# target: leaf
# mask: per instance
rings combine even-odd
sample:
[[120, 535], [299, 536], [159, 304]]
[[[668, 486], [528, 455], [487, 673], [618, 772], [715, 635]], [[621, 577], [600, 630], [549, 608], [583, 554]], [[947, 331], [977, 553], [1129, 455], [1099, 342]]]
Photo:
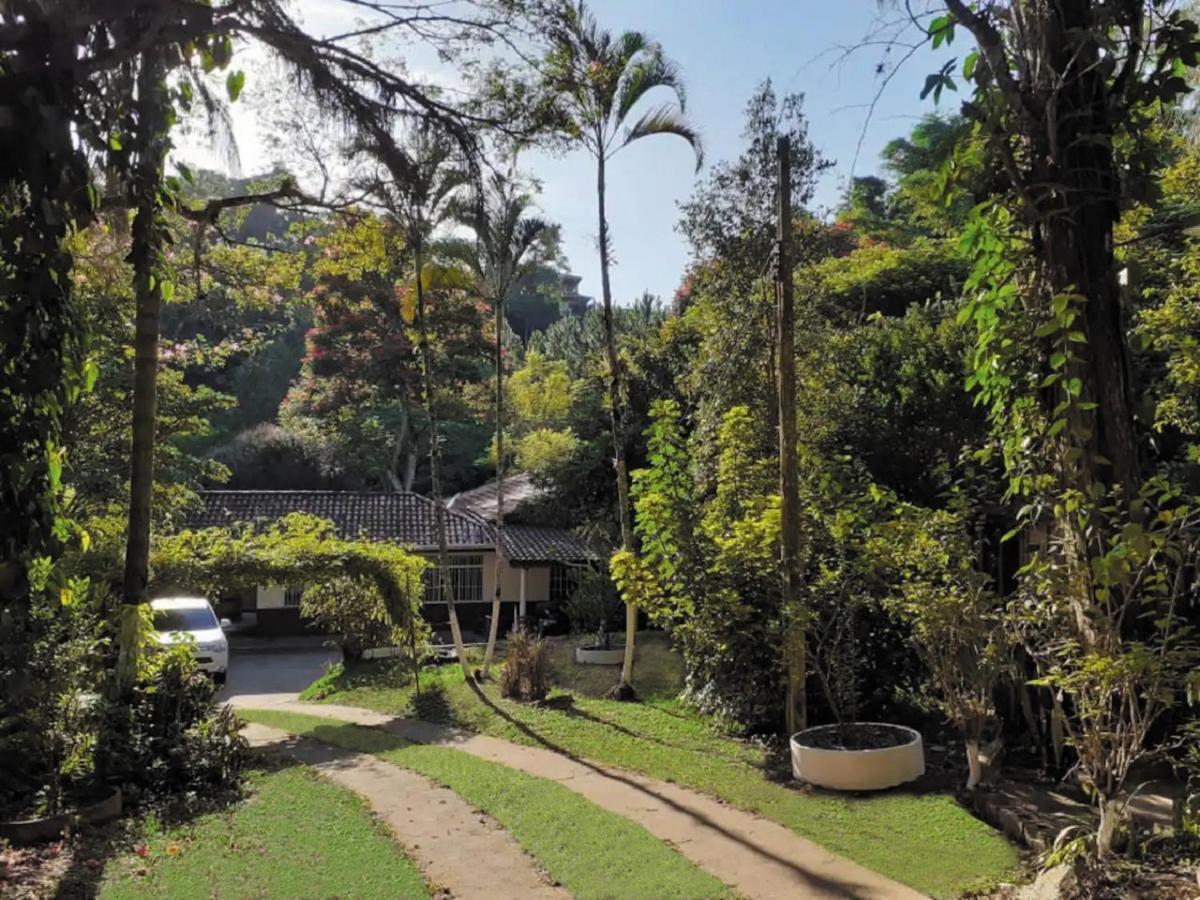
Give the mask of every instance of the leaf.
[[970, 80], [973, 76], [975, 70], [979, 59], [979, 55], [978, 51], [971, 51], [964, 59], [962, 74], [964, 80]]
[[941, 77], [940, 73], [932, 73], [927, 76], [922, 90], [920, 94], [920, 99], [924, 100], [936, 89], [941, 82]]
[[246, 80], [244, 71], [239, 70], [228, 73], [226, 80], [226, 86], [229, 98], [231, 102], [236, 102], [242, 91]]
[[119, 134], [113, 132], [108, 139], [108, 145], [111, 150], [116, 151], [121, 151], [123, 147]]

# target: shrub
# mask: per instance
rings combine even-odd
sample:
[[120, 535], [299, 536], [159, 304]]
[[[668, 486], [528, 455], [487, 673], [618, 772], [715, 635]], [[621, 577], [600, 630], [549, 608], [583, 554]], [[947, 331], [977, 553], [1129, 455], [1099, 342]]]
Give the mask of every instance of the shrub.
[[35, 593], [26, 628], [18, 633], [6, 615], [0, 617], [0, 809], [51, 815], [70, 807], [93, 791], [96, 775], [93, 757], [98, 713], [90, 698], [104, 675], [100, 663], [105, 642], [102, 601], [82, 587], [59, 597], [48, 591]]
[[105, 704], [104, 717], [109, 726], [102, 733], [102, 745], [98, 762], [110, 781], [121, 784], [134, 802], [163, 800], [174, 795], [209, 794], [235, 787], [249, 748], [240, 731], [240, 723], [229, 707], [215, 700], [216, 686], [198, 670], [190, 646], [175, 645], [150, 652], [130, 693], [119, 702]]
[[566, 610], [573, 634], [593, 635], [597, 646], [610, 649], [610, 627], [612, 623], [621, 621], [623, 608], [612, 582], [606, 575], [589, 568], [579, 570], [580, 574], [576, 588], [566, 605]]
[[311, 586], [304, 591], [301, 604], [302, 614], [318, 626], [335, 635], [345, 661], [351, 663], [359, 660], [366, 649], [398, 645], [405, 639], [402, 630], [395, 627], [378, 589], [367, 580], [344, 577], [336, 577]]
[[530, 701], [543, 700], [547, 696], [550, 686], [550, 668], [549, 647], [543, 639], [524, 631], [516, 630], [509, 634], [506, 658], [500, 681], [502, 696], [513, 699]]

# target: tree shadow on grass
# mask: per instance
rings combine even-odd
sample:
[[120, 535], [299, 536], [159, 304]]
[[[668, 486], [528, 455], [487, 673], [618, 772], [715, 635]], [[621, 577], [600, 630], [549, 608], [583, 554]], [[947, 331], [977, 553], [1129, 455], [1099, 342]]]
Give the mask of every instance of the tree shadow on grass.
[[477, 684], [471, 681], [470, 686], [480, 701], [540, 746], [564, 756], [602, 776], [621, 783], [645, 795], [655, 803], [664, 805], [690, 817], [697, 826], [711, 829], [726, 839], [740, 844], [766, 861], [783, 866], [791, 871], [817, 893], [854, 898], [869, 896], [870, 892], [865, 886], [858, 885], [849, 877], [843, 880], [831, 879], [809, 869], [797, 861], [771, 852], [749, 840], [745, 836], [702, 813], [679, 803], [675, 799], [620, 770], [603, 766], [581, 757], [548, 739], [527, 724], [513, 717], [487, 696]]
[[[149, 803], [127, 808], [122, 818], [108, 823], [83, 827], [64, 843], [63, 852], [69, 858], [61, 876], [44, 896], [60, 900], [81, 900], [98, 897], [108, 864], [129, 853], [145, 841], [145, 822], [151, 815], [156, 819], [160, 830], [166, 831], [185, 826], [203, 816], [230, 810], [248, 796], [245, 783], [238, 787], [208, 795], [157, 803]], [[294, 766], [294, 762], [277, 757], [254, 754], [245, 771], [273, 772]]]
[[457, 716], [448, 694], [443, 685], [435, 683], [421, 687], [420, 694], [414, 694], [410, 702], [411, 711], [416, 718], [441, 724], [449, 724], [453, 725], [466, 724], [460, 721], [461, 717]]
[[686, 741], [673, 741], [655, 736], [637, 732], [613, 720], [584, 710], [574, 705], [562, 711], [566, 716], [591, 722], [624, 735], [634, 740], [653, 743], [666, 748], [686, 753], [709, 755], [717, 754], [723, 757], [726, 755], [717, 751], [700, 748]]

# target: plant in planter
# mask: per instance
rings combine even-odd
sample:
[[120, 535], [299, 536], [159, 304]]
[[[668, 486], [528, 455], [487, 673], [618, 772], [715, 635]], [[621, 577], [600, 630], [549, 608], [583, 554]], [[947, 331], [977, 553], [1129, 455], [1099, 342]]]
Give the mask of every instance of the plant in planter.
[[912, 636], [926, 664], [940, 706], [964, 738], [969, 773], [966, 788], [975, 789], [985, 776], [981, 749], [986, 733], [998, 730], [994, 690], [1010, 659], [1001, 598], [991, 589], [989, 577], [978, 568], [977, 545], [967, 531], [964, 514], [949, 510], [930, 510], [907, 504], [897, 506], [895, 519], [884, 526], [870, 544], [883, 565], [894, 573], [894, 586], [888, 607], [911, 628]]
[[589, 642], [581, 645], [583, 651], [619, 651], [624, 648], [613, 648], [610, 628], [623, 614], [623, 607], [611, 580], [603, 573], [590, 568], [581, 570], [576, 589], [567, 603], [566, 610], [573, 634], [582, 636]]
[[902, 725], [859, 721], [860, 697], [868, 644], [863, 638], [866, 623], [881, 616], [878, 562], [869, 553], [868, 540], [879, 520], [878, 502], [859, 472], [837, 460], [809, 458], [802, 492], [808, 550], [803, 594], [810, 648], [809, 663], [835, 723], [808, 728], [791, 736], [793, 770], [798, 778], [819, 786], [842, 790], [878, 790], [911, 781], [924, 773], [923, 745], [920, 734]]

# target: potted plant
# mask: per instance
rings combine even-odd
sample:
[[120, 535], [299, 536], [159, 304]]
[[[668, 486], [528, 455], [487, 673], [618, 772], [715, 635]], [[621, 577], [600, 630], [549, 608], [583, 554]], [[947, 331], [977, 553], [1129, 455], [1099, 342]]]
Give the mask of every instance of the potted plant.
[[586, 569], [581, 572], [576, 589], [567, 603], [567, 613], [573, 634], [582, 636], [582, 642], [575, 647], [576, 663], [596, 665], [619, 665], [623, 662], [624, 645], [612, 645], [610, 628], [612, 623], [618, 621], [623, 613], [623, 608], [611, 580], [604, 574], [592, 569]]
[[841, 566], [823, 569], [812, 588], [824, 600], [817, 616], [813, 617], [811, 632], [814, 645], [813, 668], [836, 722], [808, 728], [791, 736], [790, 744], [794, 776], [802, 781], [829, 789], [863, 791], [894, 787], [920, 777], [925, 772], [922, 736], [912, 728], [889, 723], [857, 721], [862, 653], [856, 634], [860, 609], [868, 597], [854, 589], [859, 586], [853, 577], [854, 561], [843, 559]]

